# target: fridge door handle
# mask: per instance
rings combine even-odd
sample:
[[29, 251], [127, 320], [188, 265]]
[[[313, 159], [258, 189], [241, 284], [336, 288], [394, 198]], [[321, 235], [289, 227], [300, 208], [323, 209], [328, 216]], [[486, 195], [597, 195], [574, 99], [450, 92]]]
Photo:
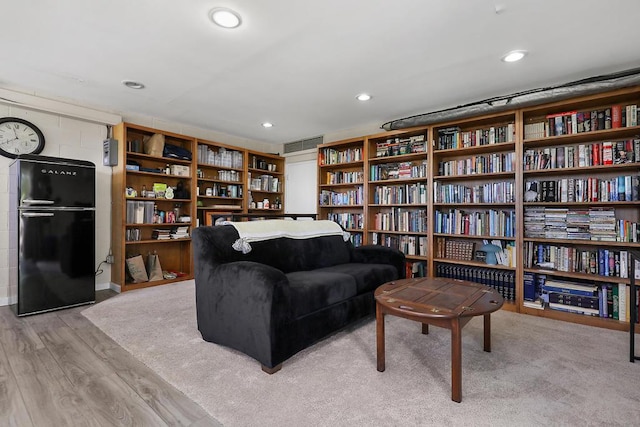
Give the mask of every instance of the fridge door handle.
[[54, 213], [48, 212], [39, 213], [31, 212], [23, 212], [22, 215], [24, 217], [50, 217], [54, 216]]
[[25, 199], [22, 201], [24, 204], [35, 205], [51, 205], [55, 203], [54, 201], [50, 200], [45, 200], [29, 199]]

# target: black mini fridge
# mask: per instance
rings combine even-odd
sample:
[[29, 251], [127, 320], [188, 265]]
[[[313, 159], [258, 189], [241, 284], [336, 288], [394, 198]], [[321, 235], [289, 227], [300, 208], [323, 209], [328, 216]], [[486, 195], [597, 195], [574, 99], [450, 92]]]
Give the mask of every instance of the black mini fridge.
[[10, 166], [10, 201], [9, 224], [10, 233], [9, 244], [10, 267], [9, 298], [12, 310], [19, 316], [33, 314], [95, 302], [95, 164], [86, 161], [21, 154]]

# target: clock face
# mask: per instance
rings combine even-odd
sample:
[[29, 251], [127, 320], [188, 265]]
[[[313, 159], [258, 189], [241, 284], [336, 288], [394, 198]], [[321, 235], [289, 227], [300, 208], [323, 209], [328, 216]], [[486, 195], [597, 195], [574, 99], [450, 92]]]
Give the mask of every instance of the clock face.
[[38, 154], [43, 150], [45, 141], [44, 136], [38, 127], [31, 123], [25, 120], [17, 118], [6, 117], [0, 119], [0, 154], [6, 157], [13, 158], [21, 154]]

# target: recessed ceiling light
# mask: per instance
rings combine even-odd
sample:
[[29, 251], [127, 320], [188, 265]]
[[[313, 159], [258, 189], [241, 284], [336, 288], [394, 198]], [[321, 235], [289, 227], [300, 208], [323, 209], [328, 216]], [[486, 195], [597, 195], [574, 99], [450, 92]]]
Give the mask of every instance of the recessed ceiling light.
[[508, 53], [502, 57], [502, 61], [507, 62], [515, 62], [521, 60], [527, 53], [526, 51], [522, 50], [516, 50]]
[[123, 79], [122, 84], [129, 88], [134, 89], [144, 89], [145, 87], [144, 83], [128, 80], [124, 80]]
[[269, 122], [266, 122], [262, 123], [262, 126], [266, 128], [270, 128], [273, 127], [273, 124]]
[[220, 7], [222, 8], [215, 8], [210, 11], [209, 14], [210, 19], [217, 25], [227, 29], [237, 28], [242, 22], [239, 14], [231, 9]]
[[371, 95], [364, 93], [357, 95], [356, 98], [357, 99], [360, 101], [367, 101], [371, 99], [372, 98]]

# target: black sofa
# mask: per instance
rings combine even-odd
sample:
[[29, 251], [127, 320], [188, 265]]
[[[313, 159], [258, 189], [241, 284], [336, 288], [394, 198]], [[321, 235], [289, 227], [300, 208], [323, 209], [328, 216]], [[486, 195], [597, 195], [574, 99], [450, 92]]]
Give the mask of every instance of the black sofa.
[[[280, 369], [283, 361], [333, 332], [363, 317], [375, 312], [374, 290], [383, 283], [404, 277], [404, 256], [400, 251], [386, 247], [369, 245], [355, 248], [341, 236], [335, 235], [306, 238], [281, 237], [250, 243], [251, 251], [245, 255], [231, 246], [239, 239], [239, 233], [233, 225], [221, 225], [210, 227], [198, 227], [193, 230], [197, 317], [198, 328], [204, 340], [236, 349], [258, 360], [265, 372], [272, 373]], [[267, 220], [274, 223], [274, 227], [283, 220]], [[294, 221], [310, 223], [315, 221]]]

